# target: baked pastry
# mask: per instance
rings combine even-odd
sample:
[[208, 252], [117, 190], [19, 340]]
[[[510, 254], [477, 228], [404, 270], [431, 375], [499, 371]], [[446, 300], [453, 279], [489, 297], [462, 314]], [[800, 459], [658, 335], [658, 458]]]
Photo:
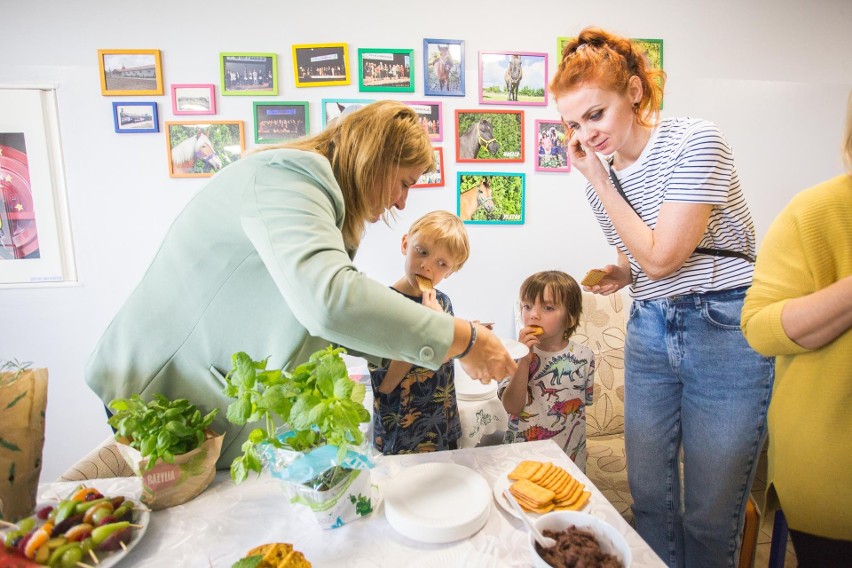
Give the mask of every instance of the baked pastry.
[[255, 547], [248, 551], [246, 558], [257, 556], [262, 556], [255, 568], [311, 568], [311, 564], [304, 556], [301, 552], [294, 550], [292, 545], [288, 543], [271, 543]]

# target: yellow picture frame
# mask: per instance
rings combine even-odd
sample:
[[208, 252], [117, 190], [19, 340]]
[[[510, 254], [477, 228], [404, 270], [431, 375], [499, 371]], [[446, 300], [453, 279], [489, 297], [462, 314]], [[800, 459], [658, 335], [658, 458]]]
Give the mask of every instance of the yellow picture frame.
[[101, 92], [103, 96], [160, 95], [164, 93], [160, 50], [134, 50], [98, 49], [98, 57]]
[[351, 81], [348, 48], [347, 43], [324, 43], [322, 44], [298, 44], [292, 46], [295, 86], [302, 87], [349, 85]]

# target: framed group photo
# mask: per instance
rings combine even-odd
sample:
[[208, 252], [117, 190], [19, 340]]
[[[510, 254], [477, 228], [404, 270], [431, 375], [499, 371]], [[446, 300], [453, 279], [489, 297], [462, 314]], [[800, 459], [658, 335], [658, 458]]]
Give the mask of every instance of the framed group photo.
[[148, 95], [163, 95], [163, 85], [161, 59], [159, 50], [98, 50], [101, 93], [105, 96]]
[[240, 158], [245, 148], [243, 125], [242, 121], [166, 121], [165, 128], [167, 141], [169, 176], [177, 178], [200, 177], [210, 177], [224, 167]]
[[547, 106], [547, 88], [548, 68], [547, 53], [500, 51], [479, 51], [479, 104]]
[[424, 73], [424, 94], [428, 96], [465, 96], [465, 90], [465, 56], [463, 40], [424, 38], [423, 43]]
[[152, 101], [146, 102], [113, 102], [112, 104], [115, 133], [150, 133], [159, 132], [159, 123], [157, 107], [157, 103]]
[[435, 147], [433, 148], [435, 160], [437, 167], [436, 171], [423, 174], [412, 187], [443, 187], [445, 184], [444, 179], [443, 156], [443, 151], [441, 147]]
[[253, 104], [255, 144], [274, 144], [306, 136], [310, 129], [308, 108], [310, 104], [306, 101], [290, 101], [286, 102], [276, 101], [264, 102], [256, 100]]
[[442, 102], [403, 101], [407, 104], [412, 107], [419, 116], [421, 124], [429, 136], [432, 141], [443, 141], [443, 125]]
[[277, 55], [273, 53], [252, 53], [241, 52], [237, 53], [219, 53], [222, 95], [238, 95], [243, 96], [278, 95], [277, 62]]
[[525, 158], [524, 147], [524, 113], [520, 110], [498, 110], [484, 111], [472, 110], [455, 110], [457, 135], [456, 162], [523, 162]]
[[567, 145], [568, 139], [565, 125], [561, 121], [545, 120], [535, 120], [535, 126], [536, 160], [534, 170], [539, 171], [562, 172], [571, 172], [571, 167], [567, 152]]
[[525, 189], [525, 175], [521, 173], [487, 172], [457, 172], [457, 213], [464, 223], [475, 224], [524, 224]]
[[292, 46], [295, 81], [296, 87], [347, 85], [351, 83], [348, 60], [348, 47], [346, 43], [332, 43], [328, 44], [304, 44]]
[[172, 112], [175, 115], [212, 115], [216, 114], [215, 92], [215, 85], [211, 84], [171, 84]]
[[408, 92], [414, 92], [414, 84], [413, 49], [374, 49], [358, 48], [359, 91]]
[[332, 120], [340, 116], [347, 111], [351, 112], [376, 101], [373, 99], [333, 99], [325, 98], [321, 100], [322, 108], [322, 123], [323, 129]]

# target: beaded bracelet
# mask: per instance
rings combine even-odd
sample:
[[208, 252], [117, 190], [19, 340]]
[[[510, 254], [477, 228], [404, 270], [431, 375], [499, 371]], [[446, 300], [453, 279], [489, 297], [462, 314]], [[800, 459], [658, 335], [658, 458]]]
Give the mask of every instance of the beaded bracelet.
[[472, 349], [476, 341], [477, 337], [477, 330], [475, 326], [472, 322], [469, 322], [471, 330], [471, 334], [469, 342], [467, 346], [463, 352], [455, 358], [460, 359], [468, 355]]

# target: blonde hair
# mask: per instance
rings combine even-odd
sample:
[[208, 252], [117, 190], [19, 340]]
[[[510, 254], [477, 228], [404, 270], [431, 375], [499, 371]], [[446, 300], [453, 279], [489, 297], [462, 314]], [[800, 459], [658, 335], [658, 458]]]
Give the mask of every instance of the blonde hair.
[[553, 301], [557, 306], [564, 307], [566, 312], [565, 331], [564, 336], [566, 340], [572, 336], [578, 327], [582, 310], [582, 292], [579, 285], [573, 277], [563, 271], [542, 271], [529, 276], [521, 285], [519, 297], [522, 302], [534, 303], [536, 300], [543, 301], [545, 291], [549, 289], [553, 297]]
[[852, 90], [850, 93], [847, 104], [847, 110], [846, 123], [842, 147], [842, 154], [843, 160], [850, 174], [852, 174]]
[[427, 213], [415, 221], [411, 226], [408, 233], [411, 238], [420, 233], [428, 236], [432, 239], [445, 245], [452, 256], [455, 264], [453, 272], [460, 270], [469, 258], [470, 248], [467, 232], [463, 222], [457, 215], [443, 210], [438, 210]]
[[[316, 152], [328, 158], [334, 175], [343, 193], [345, 208], [343, 231], [344, 244], [349, 251], [357, 249], [372, 214], [380, 205], [383, 209], [382, 217], [387, 223], [387, 206], [395, 189], [391, 185], [399, 169], [414, 167], [430, 173], [436, 169], [431, 141], [419, 121], [419, 115], [407, 104], [397, 101], [383, 100], [368, 105], [331, 121], [325, 129], [316, 135], [261, 149], [288, 148]], [[378, 182], [380, 190], [374, 189]]]
[[654, 126], [657, 121], [661, 104], [666, 76], [664, 71], [651, 68], [646, 55], [628, 39], [595, 27], [587, 27], [582, 30], [578, 36], [567, 43], [563, 50], [557, 72], [549, 86], [550, 91], [556, 99], [587, 82], [623, 95], [628, 92], [630, 77], [637, 76], [642, 87], [642, 98], [635, 110], [637, 123], [643, 126]]

